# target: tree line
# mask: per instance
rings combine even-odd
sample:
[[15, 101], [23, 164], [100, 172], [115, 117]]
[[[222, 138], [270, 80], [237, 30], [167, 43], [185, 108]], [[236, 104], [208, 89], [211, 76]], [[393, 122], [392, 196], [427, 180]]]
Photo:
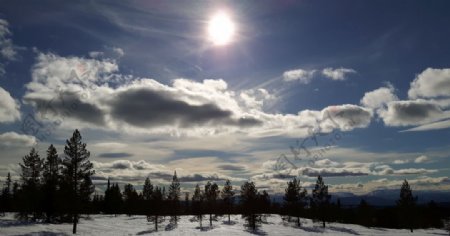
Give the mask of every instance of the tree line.
[[80, 214], [113, 214], [146, 215], [148, 221], [153, 223], [156, 231], [161, 223], [168, 219], [170, 225], [176, 226], [180, 215], [192, 215], [202, 229], [204, 220], [209, 221], [209, 228], [221, 216], [226, 216], [228, 225], [232, 223], [229, 215], [240, 214], [245, 220], [245, 226], [252, 230], [257, 230], [265, 221], [268, 214], [280, 214], [283, 220], [294, 227], [301, 227], [301, 218], [311, 218], [325, 227], [327, 222], [336, 222], [360, 224], [369, 227], [407, 228], [412, 231], [416, 228], [443, 227], [443, 218], [448, 215], [448, 209], [443, 209], [433, 202], [419, 206], [406, 179], [400, 190], [399, 199], [394, 207], [377, 208], [362, 200], [357, 208], [346, 208], [341, 206], [339, 199], [333, 202], [322, 177], [318, 176], [314, 187], [309, 193], [297, 177], [287, 182], [282, 202], [273, 200], [266, 190], [259, 191], [254, 182], [246, 182], [238, 189], [234, 189], [230, 180], [226, 180], [221, 189], [217, 183], [207, 182], [204, 186], [196, 185], [192, 196], [185, 192], [183, 197], [176, 171], [166, 192], [165, 186], [153, 185], [150, 178], [146, 178], [141, 191], [138, 192], [133, 184], [126, 184], [121, 188], [118, 183], [111, 183], [109, 178], [104, 194], [94, 194], [94, 187], [91, 178], [94, 173], [93, 166], [89, 159], [90, 154], [82, 140], [80, 132], [76, 129], [71, 138], [67, 140], [62, 159], [58, 154], [56, 148], [52, 145], [48, 148], [46, 158], [41, 158], [34, 148], [22, 160], [20, 182], [12, 182], [9, 172], [0, 196], [0, 212], [17, 212], [16, 216], [22, 220], [53, 222], [72, 222], [75, 235]]

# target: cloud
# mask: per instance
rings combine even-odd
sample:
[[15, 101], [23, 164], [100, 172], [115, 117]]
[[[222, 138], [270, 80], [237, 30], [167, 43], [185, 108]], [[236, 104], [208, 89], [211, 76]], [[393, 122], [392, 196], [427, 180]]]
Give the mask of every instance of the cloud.
[[0, 87], [0, 123], [6, 123], [13, 122], [20, 119], [21, 117], [20, 110], [19, 112], [20, 107], [19, 103], [14, 99], [11, 96], [9, 92]]
[[124, 56], [125, 54], [123, 49], [118, 47], [112, 47], [113, 52], [114, 52], [120, 57]]
[[450, 126], [450, 120], [443, 120], [445, 121], [440, 121], [427, 124], [418, 126], [410, 129], [404, 130], [402, 132], [421, 131], [425, 131], [442, 129], [449, 128]]
[[283, 74], [283, 80], [286, 81], [292, 81], [299, 80], [300, 83], [307, 84], [311, 81], [316, 71], [317, 70], [308, 70], [300, 69], [297, 69], [293, 70], [285, 71]]
[[[155, 183], [161, 183], [166, 184], [171, 182], [174, 171], [163, 165], [150, 163], [144, 160], [135, 161], [127, 160], [118, 160], [111, 162], [104, 162], [92, 161], [95, 171], [94, 182], [103, 181], [109, 178], [113, 179], [115, 181], [124, 182], [141, 183], [148, 177]], [[241, 181], [245, 179], [236, 178], [218, 173], [206, 172], [196, 172], [188, 171], [177, 167], [176, 171], [180, 182], [185, 182], [189, 183], [193, 182], [218, 181], [229, 179], [233, 181]]]
[[19, 134], [15, 132], [7, 132], [5, 133], [1, 133], [0, 136], [0, 147], [26, 147], [30, 147], [36, 144], [36, 138], [32, 136]]
[[411, 83], [408, 93], [409, 98], [413, 99], [420, 98], [432, 98], [441, 96], [448, 97], [450, 96], [450, 68], [442, 69], [438, 69], [428, 68], [416, 76], [416, 78]]
[[112, 109], [111, 114], [112, 118], [123, 121], [134, 126], [147, 127], [154, 127], [168, 125], [175, 125], [181, 127], [188, 127], [200, 125], [218, 125], [222, 124], [242, 126], [250, 126], [262, 123], [254, 118], [245, 118], [233, 119], [231, 111], [221, 109], [216, 105], [212, 103], [208, 103], [200, 105], [191, 105], [186, 102], [175, 99], [175, 94], [169, 92], [150, 90], [152, 89], [139, 88], [141, 89], [131, 89], [118, 93], [110, 103]]
[[134, 155], [129, 153], [123, 152], [116, 152], [114, 153], [102, 153], [96, 156], [99, 156], [97, 157], [110, 158], [119, 158], [130, 157]]
[[356, 73], [356, 71], [352, 69], [342, 68], [332, 69], [334, 68], [326, 68], [322, 70], [322, 74], [326, 77], [327, 77], [333, 80], [337, 80], [339, 81], [344, 80], [346, 79], [346, 75], [354, 73]]
[[414, 163], [423, 163], [429, 161], [429, 158], [427, 156], [423, 155], [422, 155], [418, 157], [414, 160]]
[[392, 163], [395, 164], [405, 164], [411, 162], [408, 160], [396, 160]]
[[0, 54], [4, 59], [9, 60], [15, 60], [17, 57], [17, 51], [20, 47], [15, 46], [10, 38], [12, 34], [10, 30], [9, 29], [9, 22], [3, 19], [0, 19]]
[[220, 164], [222, 165], [218, 165], [217, 168], [222, 170], [229, 171], [245, 171], [247, 170], [247, 166], [243, 165], [235, 164]]
[[171, 85], [163, 84], [155, 80], [118, 74], [118, 66], [115, 60], [107, 59], [89, 59], [78, 57], [63, 57], [50, 53], [46, 54], [40, 53], [32, 71], [32, 81], [26, 85], [27, 90], [23, 98], [24, 103], [32, 105], [36, 110], [40, 121], [57, 123], [68, 128], [72, 127], [100, 129], [124, 133], [144, 133], [197, 136], [202, 135], [214, 135], [226, 133], [244, 133], [254, 137], [264, 137], [278, 135], [304, 137], [312, 135], [311, 130], [317, 128], [320, 133], [329, 133], [336, 129], [347, 131], [357, 128], [364, 128], [369, 124], [372, 116], [370, 109], [355, 105], [347, 104], [327, 107], [321, 110], [304, 110], [294, 114], [272, 114], [264, 111], [265, 106], [277, 99], [265, 89], [254, 89], [239, 91], [230, 90], [224, 80], [212, 80], [194, 81], [182, 78], [173, 80]]
[[392, 101], [397, 101], [398, 97], [394, 94], [394, 87], [390, 84], [389, 83], [386, 87], [382, 87], [377, 89], [370, 92], [366, 92], [364, 96], [361, 100], [360, 102], [363, 106], [374, 109], [383, 108], [388, 103]]
[[419, 125], [435, 121], [446, 117], [449, 115], [444, 113], [440, 107], [432, 101], [422, 100], [416, 100], [412, 101], [408, 100], [409, 101], [392, 101], [387, 104], [387, 110], [383, 110], [378, 113], [382, 118], [385, 124], [389, 126], [398, 126]]

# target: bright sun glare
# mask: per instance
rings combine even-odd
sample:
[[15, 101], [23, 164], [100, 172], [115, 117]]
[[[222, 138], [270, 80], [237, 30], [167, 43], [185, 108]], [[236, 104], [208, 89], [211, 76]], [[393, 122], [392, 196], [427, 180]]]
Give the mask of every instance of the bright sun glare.
[[223, 12], [219, 12], [214, 15], [210, 20], [208, 25], [208, 29], [209, 39], [210, 40], [216, 45], [225, 45], [231, 42], [235, 31], [235, 25], [227, 14]]

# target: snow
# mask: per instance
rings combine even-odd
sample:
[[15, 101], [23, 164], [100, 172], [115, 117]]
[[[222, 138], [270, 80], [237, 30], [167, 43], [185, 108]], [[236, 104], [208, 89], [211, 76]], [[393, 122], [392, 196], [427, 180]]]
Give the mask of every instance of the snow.
[[[199, 222], [191, 222], [192, 216], [181, 216], [177, 226], [172, 229], [169, 224], [168, 216], [164, 222], [159, 225], [159, 231], [155, 233], [153, 224], [148, 222], [145, 216], [134, 216], [118, 215], [117, 217], [110, 215], [92, 215], [87, 219], [81, 219], [78, 228], [78, 235], [93, 235], [97, 236], [106, 235], [231, 235], [235, 236], [246, 235], [271, 235], [276, 234], [277, 236], [286, 235], [406, 235], [410, 236], [415, 235], [447, 235], [448, 233], [443, 230], [439, 229], [414, 230], [414, 234], [406, 229], [399, 230], [395, 229], [373, 228], [368, 228], [357, 225], [333, 223], [328, 224], [324, 230], [319, 223], [314, 223], [308, 219], [302, 219], [302, 227], [298, 228], [293, 225], [284, 223], [279, 215], [272, 215], [267, 218], [268, 223], [263, 224], [257, 232], [251, 232], [246, 230], [243, 225], [244, 221], [239, 214], [231, 216], [232, 224], [227, 224], [227, 217], [218, 218], [218, 221], [213, 221], [213, 227], [209, 229], [209, 218], [205, 217], [203, 223], [203, 229], [199, 229]], [[4, 216], [0, 217], [0, 235], [71, 235], [72, 224], [58, 224], [28, 223], [15, 220], [13, 214], [9, 213]]]

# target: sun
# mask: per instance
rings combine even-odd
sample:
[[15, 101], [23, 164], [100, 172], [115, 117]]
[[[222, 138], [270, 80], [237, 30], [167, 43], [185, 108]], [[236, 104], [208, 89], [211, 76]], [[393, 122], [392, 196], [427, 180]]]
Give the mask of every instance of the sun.
[[233, 39], [233, 38], [235, 31], [235, 25], [229, 16], [229, 15], [224, 12], [217, 12], [210, 20], [208, 26], [208, 32], [209, 40], [216, 45], [225, 45], [230, 43]]

